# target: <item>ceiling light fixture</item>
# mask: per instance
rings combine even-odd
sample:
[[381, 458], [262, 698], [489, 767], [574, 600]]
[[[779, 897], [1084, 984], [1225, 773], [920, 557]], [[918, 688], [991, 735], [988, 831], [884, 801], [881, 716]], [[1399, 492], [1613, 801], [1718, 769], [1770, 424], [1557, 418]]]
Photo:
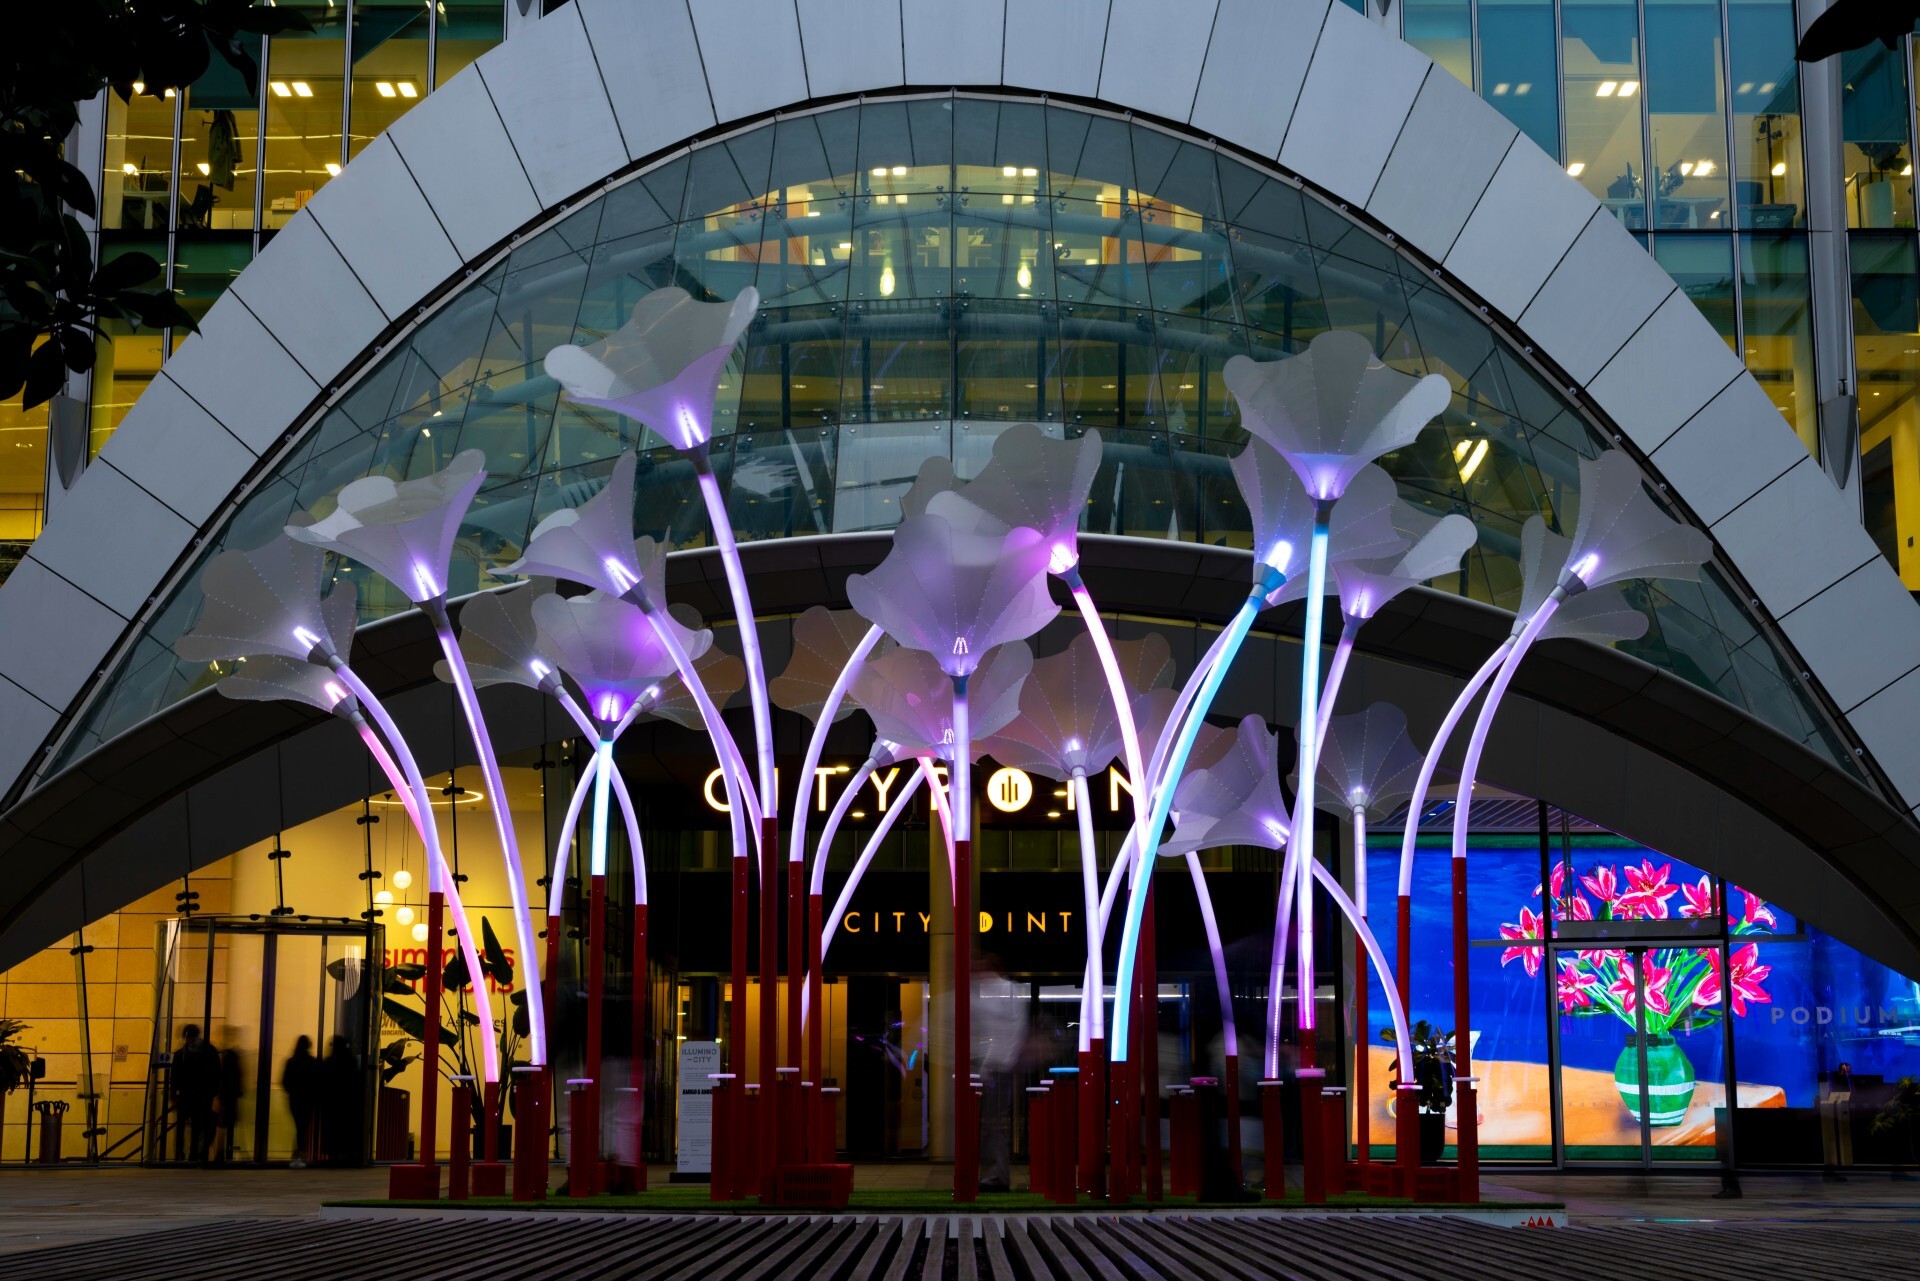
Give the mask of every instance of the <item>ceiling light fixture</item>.
[[1607, 80], [1600, 83], [1596, 89], [1596, 96], [1604, 98], [1613, 96], [1619, 87], [1618, 81]]
[[400, 81], [397, 86], [400, 96], [406, 99], [414, 99], [418, 97], [418, 91], [415, 85], [410, 81]]
[[285, 98], [292, 96], [292, 92], [287, 82], [276, 80], [269, 83], [274, 96]]
[[314, 95], [308, 82], [302, 81], [293, 81], [291, 85], [294, 96], [301, 98], [310, 98]]
[[327, 162], [324, 167], [329, 176], [338, 176], [341, 172], [341, 166], [335, 162]]
[[1569, 176], [1578, 177], [1583, 173], [1586, 167], [1584, 162], [1576, 161], [1569, 164], [1567, 168], [1567, 172]]
[[375, 86], [377, 93], [384, 98], [393, 98], [397, 96], [397, 92], [393, 84], [387, 81], [378, 81]]
[[1640, 83], [1636, 80], [1628, 80], [1621, 83], [1619, 89], [1619, 96], [1623, 98], [1632, 97], [1637, 91]]

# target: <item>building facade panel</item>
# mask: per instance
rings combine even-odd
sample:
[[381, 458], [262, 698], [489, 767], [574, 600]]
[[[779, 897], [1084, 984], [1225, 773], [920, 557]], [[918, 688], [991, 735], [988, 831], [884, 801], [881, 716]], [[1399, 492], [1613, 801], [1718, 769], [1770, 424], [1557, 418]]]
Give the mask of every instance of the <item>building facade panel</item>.
[[1801, 654], [1817, 656], [1824, 687], [1844, 714], [1920, 665], [1920, 611], [1910, 608], [1911, 600], [1884, 559], [1874, 558], [1780, 619], [1782, 628]]
[[135, 429], [113, 434], [96, 459], [126, 476], [137, 477], [140, 485], [196, 528], [208, 519], [227, 494], [241, 482], [258, 456], [164, 375], [156, 379], [127, 417]]
[[810, 96], [796, 14], [790, 5], [759, 5], [748, 0], [722, 0], [690, 6], [712, 104], [722, 125], [804, 100]]
[[[9, 580], [7, 590], [11, 598], [17, 583], [19, 592], [0, 613], [0, 669], [11, 684], [52, 708], [63, 708], [94, 673], [97, 656], [106, 652], [126, 626], [126, 618], [29, 555]], [[44, 718], [30, 715], [18, 723], [22, 732]], [[56, 629], [61, 641], [49, 644], [48, 635]], [[28, 745], [28, 752], [38, 751], [37, 745]]]
[[1449, 75], [1428, 75], [1367, 203], [1367, 212], [1432, 259], [1443, 261], [1517, 137], [1519, 130]]
[[[1012, 88], [1051, 88], [1058, 93], [1091, 98], [1099, 92], [1110, 9], [1109, 0], [1008, 0], [1000, 82]], [[990, 5], [983, 16], [990, 16]]]
[[[110, 467], [90, 468], [64, 498], [59, 518], [35, 544], [29, 556], [125, 618], [133, 618], [153, 594], [156, 585], [193, 538], [195, 528], [136, 482]], [[88, 661], [83, 650], [74, 660]], [[17, 607], [9, 602], [5, 609], [10, 612]]]
[[[958, 21], [951, 0], [900, 0], [905, 82], [910, 85], [986, 86], [1000, 84], [1007, 0], [972, 0]], [[1025, 21], [1026, 5], [1015, 0]]]
[[1280, 151], [1279, 162], [1356, 207], [1366, 205], [1432, 64], [1425, 56], [1356, 14], [1337, 5], [1330, 8]]
[[1215, 25], [1219, 0], [1111, 0], [1100, 75], [1100, 97], [1130, 99], [1140, 110], [1174, 121], [1187, 121], [1193, 113], [1200, 75]]
[[629, 156], [603, 82], [604, 73], [588, 40], [580, 10], [570, 5], [549, 15], [516, 41], [508, 53], [505, 46], [483, 57], [475, 64], [542, 207], [552, 207], [623, 166]]
[[902, 84], [905, 80], [902, 14], [899, 0], [797, 0], [796, 4], [810, 96], [820, 98]]
[[[1742, 374], [1744, 366], [1684, 292], [1675, 290], [1588, 385], [1595, 402], [1641, 450], [1650, 454]], [[1769, 405], [1765, 425], [1778, 418]]]
[[1327, 16], [1330, 0], [1221, 0], [1190, 118], [1192, 127], [1233, 141], [1263, 157], [1278, 157]]
[[1663, 441], [1651, 456], [1655, 466], [1684, 497], [1697, 517], [1709, 527], [1806, 458], [1805, 450], [1790, 431], [1785, 429], [1767, 395], [1753, 379], [1737, 378], [1691, 419]]
[[682, 0], [575, 0], [602, 71], [603, 82], [630, 159], [644, 157], [711, 128], [716, 120], [689, 8]]
[[1589, 382], [1676, 289], [1673, 280], [1649, 256], [1638, 251], [1632, 237], [1614, 220], [1600, 213], [1587, 224], [1518, 319], [1519, 326], [1577, 382]]
[[1472, 287], [1493, 308], [1506, 317], [1519, 317], [1596, 214], [1593, 199], [1568, 181], [1557, 163], [1537, 147], [1516, 140], [1500, 164], [1444, 260], [1446, 270]]
[[186, 339], [167, 365], [165, 377], [186, 392], [250, 449], [262, 453], [281, 437], [294, 416], [318, 394], [320, 387], [237, 294], [223, 295], [200, 322], [200, 332]]
[[536, 216], [542, 208], [478, 70], [470, 67], [439, 87], [425, 102], [397, 121], [388, 134], [463, 260], [471, 260]]
[[1784, 616], [1867, 562], [1875, 552], [1859, 527], [1846, 519], [1846, 498], [1833, 488], [1816, 462], [1806, 458], [1712, 526], [1715, 537], [1736, 557], [1761, 602], [1777, 617]]
[[389, 322], [360, 279], [328, 239], [316, 220], [304, 211], [274, 236], [231, 290], [290, 353], [316, 384], [325, 382], [371, 344]]
[[389, 320], [403, 316], [436, 286], [459, 271], [463, 260], [405, 166], [390, 138], [384, 135], [370, 144], [341, 176], [317, 194], [306, 209]]

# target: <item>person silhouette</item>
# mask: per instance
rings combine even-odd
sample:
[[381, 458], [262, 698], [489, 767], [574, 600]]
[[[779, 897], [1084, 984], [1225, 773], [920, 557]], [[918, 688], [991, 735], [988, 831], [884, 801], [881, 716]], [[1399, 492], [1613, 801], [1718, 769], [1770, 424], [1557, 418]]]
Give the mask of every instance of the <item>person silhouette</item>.
[[186, 1024], [182, 1030], [182, 1044], [174, 1054], [170, 1071], [170, 1087], [178, 1123], [187, 1131], [189, 1142], [189, 1159], [198, 1164], [208, 1164], [217, 1129], [215, 1103], [219, 1094], [221, 1067], [218, 1055], [202, 1036], [198, 1024]]
[[313, 1154], [313, 1125], [320, 1103], [322, 1064], [314, 1054], [312, 1038], [302, 1034], [297, 1039], [292, 1053], [284, 1066], [281, 1081], [295, 1125], [295, 1140], [291, 1168], [305, 1168]]

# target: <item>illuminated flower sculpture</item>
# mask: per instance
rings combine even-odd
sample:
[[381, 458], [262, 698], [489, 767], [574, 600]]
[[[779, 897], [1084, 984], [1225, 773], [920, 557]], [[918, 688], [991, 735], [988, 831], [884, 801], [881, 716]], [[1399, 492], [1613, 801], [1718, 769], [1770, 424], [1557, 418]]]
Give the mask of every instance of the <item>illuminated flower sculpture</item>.
[[[281, 539], [253, 551], [229, 550], [214, 558], [201, 577], [204, 603], [198, 626], [175, 641], [174, 652], [191, 663], [246, 659], [295, 660], [330, 674], [337, 682], [314, 683], [275, 662], [227, 687], [230, 694], [251, 699], [286, 696], [352, 719], [345, 706], [350, 700], [373, 721], [379, 733], [358, 725], [362, 739], [402, 796], [427, 855], [429, 873], [427, 931], [435, 946], [424, 975], [426, 1009], [440, 1008], [444, 967], [437, 963], [446, 910], [451, 907], [458, 944], [469, 974], [483, 973], [475, 939], [440, 846], [428, 792], [413, 754], [385, 706], [348, 663], [356, 617], [354, 590], [342, 583], [323, 597], [325, 554], [309, 545]], [[420, 1164], [395, 1168], [395, 1192], [437, 1194], [437, 1089], [422, 1095]], [[440, 1023], [429, 1017], [423, 1034], [423, 1055], [431, 1081], [439, 1063]], [[475, 982], [473, 990], [482, 1027], [493, 1026], [487, 984]], [[483, 1069], [497, 1081], [497, 1046], [492, 1036], [481, 1036]]]
[[[972, 920], [970, 853], [972, 733], [968, 681], [988, 650], [1033, 635], [1059, 612], [1048, 594], [1045, 577], [1047, 550], [1039, 532], [1024, 526], [999, 535], [957, 527], [931, 510], [905, 520], [897, 530], [890, 554], [871, 572], [848, 579], [848, 600], [860, 613], [906, 648], [930, 653], [950, 681], [954, 762], [952, 795], [956, 921]], [[954, 1010], [955, 1096], [960, 1121], [954, 1180], [956, 1200], [972, 1200], [977, 1191], [977, 1132], [964, 1122], [973, 1112], [967, 1076], [970, 1023], [969, 1000], [958, 999]], [[955, 980], [958, 993], [971, 992], [970, 930], [955, 935]], [[861, 696], [882, 737], [908, 742], [888, 731], [873, 701]]]
[[[362, 477], [339, 490], [333, 511], [323, 519], [288, 525], [287, 536], [357, 561], [382, 576], [408, 596], [429, 617], [453, 682], [482, 770], [512, 906], [518, 946], [523, 957], [530, 1027], [529, 1054], [534, 1068], [546, 1065], [546, 1032], [542, 991], [536, 966], [537, 942], [514, 826], [500, 772], [471, 676], [467, 671], [447, 608], [449, 571], [461, 521], [486, 478], [484, 453], [471, 449], [457, 454], [447, 467], [426, 477], [398, 482], [381, 475]], [[497, 1093], [499, 1081], [496, 1061], [485, 1079]]]

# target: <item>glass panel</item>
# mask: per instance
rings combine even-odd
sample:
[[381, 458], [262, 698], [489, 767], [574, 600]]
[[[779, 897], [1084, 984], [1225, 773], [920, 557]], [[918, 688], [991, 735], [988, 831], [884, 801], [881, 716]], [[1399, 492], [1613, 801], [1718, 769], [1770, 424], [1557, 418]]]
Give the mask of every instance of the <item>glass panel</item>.
[[1782, 414], [1812, 452], [1817, 452], [1817, 391], [1814, 381], [1814, 349], [1807, 246], [1804, 235], [1791, 234], [1751, 235], [1740, 238], [1746, 364]]
[[1656, 236], [1653, 243], [1654, 257], [1731, 346], [1737, 341], [1737, 332], [1733, 280], [1733, 238], [1728, 235], [1669, 233]]
[[42, 524], [47, 470], [47, 434], [49, 411], [45, 404], [29, 411], [21, 408], [19, 395], [0, 403], [0, 579], [9, 574], [28, 544], [39, 532]]
[[1654, 211], [1656, 228], [1725, 229], [1731, 226], [1727, 211], [1729, 184], [1719, 0], [1652, 0], [1645, 8], [1647, 40], [1647, 109], [1653, 147], [1653, 171], [1657, 176]]
[[263, 227], [278, 230], [341, 167], [346, 6], [301, 5], [314, 28], [313, 33], [294, 33], [271, 40], [268, 49]]
[[1481, 69], [1481, 94], [1549, 155], [1560, 158], [1559, 74], [1556, 61], [1553, 5], [1545, 0], [1479, 0], [1479, 25]]
[[[183, 233], [252, 231], [258, 170], [258, 96], [222, 57], [212, 57], [206, 72], [187, 89], [182, 122], [179, 229]], [[259, 37], [243, 37], [258, 66], [261, 50]]]
[[[1462, 0], [1406, 0], [1402, 17], [1404, 39], [1427, 55], [1470, 89], [1473, 85], [1472, 48], [1470, 6]], [[1513, 85], [1509, 81], [1499, 96], [1511, 94]]]
[[420, 99], [426, 91], [428, 38], [430, 18], [427, 8], [412, 0], [357, 0], [353, 10], [351, 122], [349, 136], [349, 158], [355, 155]]
[[503, 39], [504, 10], [499, 0], [436, 0], [437, 27], [435, 40], [434, 69], [436, 87], [447, 82], [451, 77]]
[[[109, 318], [102, 321], [103, 340], [96, 344], [96, 356], [92, 379], [88, 449], [89, 459], [97, 453], [156, 374], [163, 359], [162, 331], [134, 327], [129, 321]], [[103, 236], [102, 259], [109, 262], [121, 252], [139, 251], [161, 261], [165, 257], [164, 240], [133, 240]], [[148, 287], [159, 287], [158, 279]]]
[[1896, 567], [1909, 591], [1920, 588], [1920, 433], [1920, 282], [1913, 239], [1907, 235], [1855, 235], [1850, 238], [1854, 329], [1866, 525], [1881, 550]]
[[115, 92], [107, 92], [106, 132], [99, 206], [102, 228], [164, 234], [169, 226], [175, 102], [174, 90], [135, 93], [124, 103]]
[[1729, 49], [1732, 66], [1735, 193], [1742, 228], [1773, 229], [1805, 223], [1805, 179], [1801, 147], [1802, 131], [1797, 63], [1794, 58], [1795, 22], [1792, 0], [1733, 0], [1728, 9]]
[[1905, 64], [1901, 55], [1876, 41], [1842, 55], [1842, 128], [1848, 226], [1858, 228], [1912, 227], [1915, 223], [1909, 132], [1912, 125]]
[[1647, 186], [1642, 141], [1638, 15], [1633, 0], [1581, 0], [1563, 5], [1562, 19], [1569, 171], [1631, 230], [1645, 229]]

